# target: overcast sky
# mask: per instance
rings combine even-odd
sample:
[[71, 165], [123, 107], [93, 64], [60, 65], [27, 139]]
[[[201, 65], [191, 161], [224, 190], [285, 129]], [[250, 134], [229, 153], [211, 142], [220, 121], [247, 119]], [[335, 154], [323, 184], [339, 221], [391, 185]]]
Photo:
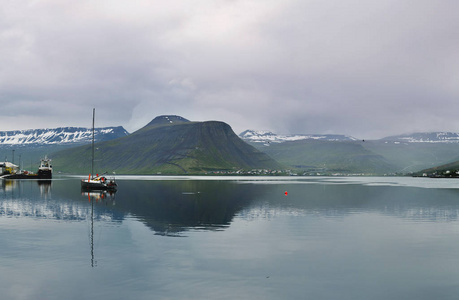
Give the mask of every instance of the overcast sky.
[[170, 114], [179, 115], [193, 121], [219, 120], [228, 123], [237, 134], [246, 129], [269, 130], [278, 133], [334, 133], [369, 139], [404, 133], [427, 131], [459, 131], [459, 5], [457, 0], [376, 0], [169, 0], [165, 1], [141, 0], [66, 0], [0, 0], [0, 131], [7, 130], [69, 126], [91, 126], [92, 107], [96, 108], [96, 127], [120, 125], [132, 133], [159, 115]]

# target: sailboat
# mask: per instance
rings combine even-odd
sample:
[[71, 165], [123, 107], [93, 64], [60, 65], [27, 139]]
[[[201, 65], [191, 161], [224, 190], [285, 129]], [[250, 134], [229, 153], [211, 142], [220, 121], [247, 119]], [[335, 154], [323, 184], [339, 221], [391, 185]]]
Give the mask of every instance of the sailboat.
[[114, 178], [109, 179], [102, 175], [96, 174], [96, 176], [93, 176], [94, 172], [94, 136], [95, 128], [94, 130], [95, 116], [95, 108], [93, 108], [93, 112], [92, 133], [92, 153], [91, 168], [91, 172], [88, 177], [88, 179], [81, 180], [81, 188], [85, 190], [117, 190], [117, 185]]

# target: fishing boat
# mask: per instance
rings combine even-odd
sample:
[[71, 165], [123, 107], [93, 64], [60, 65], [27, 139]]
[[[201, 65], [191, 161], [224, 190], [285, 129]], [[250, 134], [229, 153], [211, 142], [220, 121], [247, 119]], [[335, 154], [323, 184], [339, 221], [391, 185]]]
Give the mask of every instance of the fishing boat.
[[81, 180], [81, 188], [84, 190], [117, 190], [117, 185], [114, 177], [108, 178], [103, 175], [99, 176], [99, 174], [94, 175], [94, 134], [95, 128], [94, 130], [95, 116], [95, 107], [93, 110], [92, 134], [92, 153], [91, 168], [91, 172], [88, 177], [88, 179]]
[[7, 162], [0, 163], [1, 173], [0, 178], [5, 179], [52, 179], [52, 169], [51, 160], [46, 156], [41, 159], [39, 167], [37, 173], [32, 172], [24, 170], [19, 170], [19, 167], [11, 163]]
[[37, 174], [39, 179], [51, 179], [52, 177], [52, 171], [53, 171], [51, 163], [51, 159], [50, 159], [46, 156], [42, 159], [41, 159]]

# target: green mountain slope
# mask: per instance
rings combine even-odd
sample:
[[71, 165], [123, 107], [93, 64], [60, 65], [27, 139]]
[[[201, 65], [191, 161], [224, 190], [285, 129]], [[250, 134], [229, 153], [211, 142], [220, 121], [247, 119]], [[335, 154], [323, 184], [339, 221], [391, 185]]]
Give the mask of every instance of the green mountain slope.
[[354, 173], [377, 174], [383, 174], [393, 172], [396, 168], [382, 156], [362, 147], [362, 142], [350, 141], [329, 141], [307, 140], [300, 140], [298, 141], [286, 142], [277, 144], [273, 143], [268, 146], [258, 145], [257, 148], [266, 153], [281, 163], [306, 172], [333, 173]]
[[430, 168], [428, 168], [415, 172], [413, 172], [412, 176], [425, 176], [425, 175], [429, 176], [438, 177], [459, 177], [459, 157], [456, 157], [453, 161], [440, 165], [435, 166]]
[[415, 172], [424, 169], [449, 163], [458, 159], [459, 149], [459, 143], [412, 143], [406, 142], [384, 141], [377, 140], [379, 141], [365, 141], [362, 145], [369, 150], [384, 157], [389, 162], [396, 167], [396, 172], [403, 173]]
[[[192, 122], [176, 116], [160, 116], [143, 128], [125, 137], [110, 141], [96, 144], [95, 165], [95, 172], [114, 171], [120, 174], [154, 174], [158, 173], [167, 174], [201, 173], [214, 170], [231, 170], [261, 168], [280, 169], [281, 165], [267, 155], [242, 141], [226, 123], [216, 121], [200, 122]], [[90, 172], [91, 146], [88, 145], [59, 152], [53, 155], [54, 169], [66, 172], [84, 174]]]
[[267, 146], [260, 143], [250, 143], [257, 148], [266, 153], [279, 162], [291, 167], [312, 172], [327, 173], [347, 173], [384, 174], [392, 173], [405, 174], [450, 163], [459, 160], [459, 143], [402, 142], [381, 140], [367, 141], [331, 141], [309, 140], [296, 141], [280, 143], [271, 143]]

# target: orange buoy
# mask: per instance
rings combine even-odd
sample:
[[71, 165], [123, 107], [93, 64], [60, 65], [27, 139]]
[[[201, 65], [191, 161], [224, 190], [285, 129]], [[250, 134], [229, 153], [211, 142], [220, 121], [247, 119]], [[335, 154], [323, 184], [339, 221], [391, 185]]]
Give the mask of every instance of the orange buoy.
[[288, 194], [288, 192], [286, 190], [285, 193], [286, 197]]

